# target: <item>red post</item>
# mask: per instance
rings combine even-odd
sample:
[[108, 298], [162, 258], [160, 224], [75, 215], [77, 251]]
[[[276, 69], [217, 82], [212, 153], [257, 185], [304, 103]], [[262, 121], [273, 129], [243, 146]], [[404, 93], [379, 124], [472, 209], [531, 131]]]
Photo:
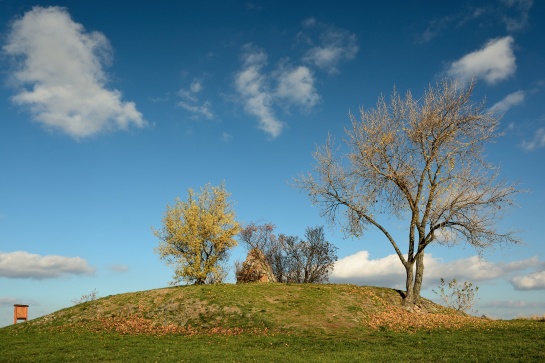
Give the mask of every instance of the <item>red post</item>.
[[25, 320], [25, 322], [28, 318], [28, 306], [30, 305], [25, 305], [15, 304], [14, 307], [14, 324], [16, 324], [18, 320]]

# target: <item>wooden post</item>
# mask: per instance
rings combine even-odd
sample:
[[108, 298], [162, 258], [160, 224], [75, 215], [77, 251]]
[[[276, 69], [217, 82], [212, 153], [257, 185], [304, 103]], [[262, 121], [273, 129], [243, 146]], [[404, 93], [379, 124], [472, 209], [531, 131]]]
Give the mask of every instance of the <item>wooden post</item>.
[[14, 324], [16, 324], [18, 320], [23, 320], [27, 321], [28, 317], [28, 306], [30, 305], [26, 305], [14, 304]]

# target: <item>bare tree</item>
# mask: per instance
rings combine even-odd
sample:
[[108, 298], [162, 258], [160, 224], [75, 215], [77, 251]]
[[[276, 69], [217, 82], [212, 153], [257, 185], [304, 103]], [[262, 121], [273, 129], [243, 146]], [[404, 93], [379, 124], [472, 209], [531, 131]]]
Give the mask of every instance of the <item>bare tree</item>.
[[268, 223], [261, 225], [252, 223], [242, 229], [238, 236], [247, 245], [248, 249], [256, 248], [262, 251], [267, 263], [271, 266], [273, 272], [278, 282], [303, 283], [320, 283], [327, 282], [334, 263], [337, 259], [336, 252], [337, 248], [325, 239], [323, 227], [306, 228], [305, 241], [295, 236], [288, 236], [281, 234], [277, 236], [273, 233], [275, 226]]
[[286, 260], [284, 264], [286, 269], [287, 282], [302, 283], [322, 283], [327, 282], [337, 257], [336, 252], [338, 248], [326, 241], [322, 226], [318, 227], [307, 227], [305, 235], [305, 240], [301, 240], [297, 237], [280, 235], [279, 239], [285, 252]]
[[[369, 110], [360, 109], [360, 120], [351, 114], [352, 127], [346, 130], [346, 153], [338, 156], [339, 148], [330, 135], [324, 147], [319, 147], [314, 155], [316, 162], [314, 171], [295, 180], [294, 185], [307, 192], [314, 203], [320, 206], [322, 214], [331, 223], [341, 222], [349, 235], [360, 237], [368, 226], [379, 229], [393, 247], [406, 271], [406, 292], [404, 303], [408, 308], [419, 302], [424, 270], [424, 249], [432, 243], [454, 244], [464, 241], [475, 247], [479, 252], [498, 243], [518, 242], [512, 231], [501, 232], [496, 229], [496, 223], [502, 218], [507, 206], [514, 204], [512, 199], [519, 191], [514, 184], [498, 178], [498, 168], [487, 163], [484, 158], [484, 146], [498, 137], [499, 118], [485, 110], [484, 102], [476, 105], [470, 99], [476, 83], [472, 82], [465, 88], [459, 88], [456, 82], [444, 80], [434, 87], [430, 85], [421, 100], [415, 100], [409, 91], [403, 99], [395, 89], [388, 104], [383, 97], [379, 98], [376, 108]], [[384, 222], [391, 216], [407, 222], [408, 231], [406, 255], [402, 252], [400, 243], [392, 235]]]

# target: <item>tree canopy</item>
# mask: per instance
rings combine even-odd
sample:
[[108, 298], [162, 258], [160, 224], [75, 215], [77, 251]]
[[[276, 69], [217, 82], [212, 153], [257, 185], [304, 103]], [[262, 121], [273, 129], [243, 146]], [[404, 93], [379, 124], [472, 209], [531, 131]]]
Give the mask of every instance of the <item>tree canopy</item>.
[[[368, 227], [379, 229], [392, 246], [406, 270], [406, 305], [418, 304], [424, 271], [424, 251], [431, 243], [448, 244], [466, 242], [481, 251], [493, 245], [518, 241], [513, 231], [500, 231], [495, 227], [518, 192], [516, 184], [499, 179], [499, 169], [485, 160], [485, 145], [498, 137], [499, 118], [485, 108], [484, 102], [476, 104], [470, 100], [476, 83], [463, 87], [453, 81], [444, 80], [434, 86], [430, 86], [421, 99], [414, 99], [410, 91], [402, 98], [395, 88], [389, 102], [382, 96], [374, 109], [360, 109], [359, 118], [350, 113], [352, 127], [346, 130], [343, 153], [330, 134], [324, 146], [320, 146], [314, 154], [315, 162], [314, 172], [302, 176], [295, 180], [295, 186], [307, 192], [312, 202], [320, 207], [322, 215], [332, 223], [340, 222], [348, 235], [360, 237]], [[401, 241], [394, 238], [385, 222], [392, 216], [406, 222], [407, 237]], [[401, 251], [402, 243], [406, 243], [406, 252]]]
[[173, 205], [168, 205], [163, 218], [163, 227], [159, 230], [152, 229], [154, 234], [161, 241], [155, 251], [169, 265], [173, 266], [175, 270], [173, 284], [183, 281], [188, 283], [203, 284], [209, 282], [217, 282], [222, 279], [224, 272], [221, 265], [228, 257], [228, 251], [238, 243], [234, 237], [239, 231], [240, 225], [235, 219], [235, 213], [231, 204], [228, 200], [230, 195], [226, 190], [224, 184], [216, 187], [209, 184], [202, 188], [200, 194], [195, 193], [192, 189], [188, 190], [188, 201], [182, 201], [177, 197]]

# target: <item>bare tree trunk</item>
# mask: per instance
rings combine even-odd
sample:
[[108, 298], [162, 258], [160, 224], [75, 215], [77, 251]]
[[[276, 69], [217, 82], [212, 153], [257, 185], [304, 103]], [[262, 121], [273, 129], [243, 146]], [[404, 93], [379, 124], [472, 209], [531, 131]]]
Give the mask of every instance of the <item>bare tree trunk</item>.
[[416, 306], [420, 303], [420, 293], [422, 285], [423, 280], [424, 268], [424, 252], [417, 254], [416, 259], [416, 271], [414, 284], [413, 289], [413, 301]]
[[413, 271], [414, 264], [408, 262], [406, 268], [406, 293], [405, 297], [403, 301], [403, 306], [407, 308], [411, 308], [413, 304], [414, 296], [414, 269]]
[[[480, 251], [496, 244], [520, 242], [512, 230], [502, 233], [496, 230], [495, 223], [503, 217], [504, 208], [513, 204], [512, 197], [523, 191], [517, 189], [517, 184], [498, 179], [499, 169], [493, 165], [485, 168], [485, 145], [499, 136], [500, 118], [481, 103], [472, 102], [471, 97], [475, 84], [474, 79], [467, 87], [446, 79], [434, 86], [430, 86], [421, 99], [414, 98], [409, 91], [403, 99], [395, 89], [389, 105], [384, 97], [380, 97], [376, 109], [360, 109], [360, 120], [351, 114], [352, 129], [346, 130], [342, 154], [337, 152], [338, 146], [330, 134], [324, 147], [318, 146], [314, 155], [316, 162], [313, 172], [296, 180], [295, 185], [308, 193], [312, 202], [321, 206], [321, 213], [334, 224], [346, 218], [349, 235], [360, 236], [365, 227], [376, 227], [387, 237], [406, 269], [406, 294], [403, 304], [407, 309], [424, 300], [420, 298], [424, 268], [424, 248], [432, 242], [440, 232], [459, 232], [465, 241]], [[411, 219], [406, 221], [409, 229], [409, 249], [406, 259], [389, 233], [376, 217], [386, 205], [402, 221], [410, 215]], [[419, 244], [415, 256], [414, 244]], [[344, 215], [344, 206], [348, 212]]]

